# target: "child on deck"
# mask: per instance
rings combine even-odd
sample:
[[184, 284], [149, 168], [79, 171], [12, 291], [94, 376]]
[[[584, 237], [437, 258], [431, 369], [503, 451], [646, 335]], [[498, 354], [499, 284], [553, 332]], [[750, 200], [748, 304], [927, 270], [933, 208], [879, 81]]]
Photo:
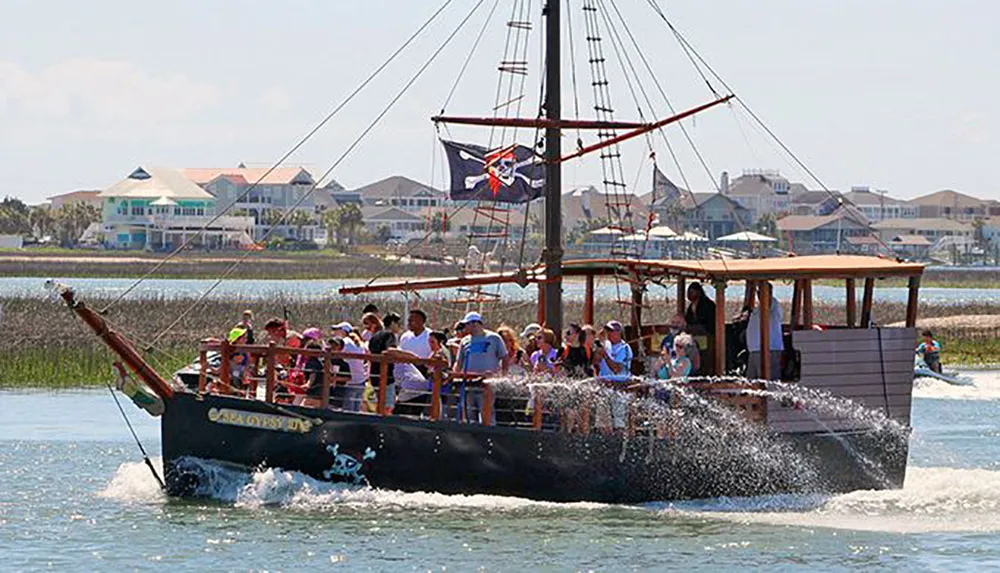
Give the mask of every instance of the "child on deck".
[[939, 342], [933, 339], [932, 331], [925, 330], [921, 333], [923, 340], [918, 346], [915, 353], [926, 363], [929, 369], [940, 374], [942, 370], [940, 360], [940, 352], [941, 348]]

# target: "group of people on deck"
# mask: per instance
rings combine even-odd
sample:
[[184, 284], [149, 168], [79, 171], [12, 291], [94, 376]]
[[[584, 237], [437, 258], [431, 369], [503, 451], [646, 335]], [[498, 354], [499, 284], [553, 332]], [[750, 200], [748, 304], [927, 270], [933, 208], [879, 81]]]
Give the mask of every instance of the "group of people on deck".
[[[282, 349], [274, 356], [278, 382], [277, 394], [297, 405], [319, 406], [322, 400], [324, 379], [337, 382], [327, 389], [330, 406], [352, 412], [376, 410], [384, 374], [384, 410], [413, 416], [426, 413], [431, 402], [432, 369], [448, 370], [441, 380], [448, 394], [444, 398], [446, 410], [465, 420], [492, 424], [493, 418], [484, 421], [484, 380], [505, 376], [556, 376], [568, 379], [597, 379], [611, 387], [622, 387], [632, 381], [634, 349], [625, 339], [623, 323], [613, 319], [598, 329], [589, 325], [569, 324], [559, 343], [556, 333], [538, 324], [530, 324], [519, 332], [506, 324], [490, 331], [481, 313], [469, 312], [449, 329], [431, 329], [425, 310], [411, 309], [405, 319], [395, 313], [381, 314], [375, 305], [366, 306], [357, 326], [346, 320], [330, 325], [325, 333], [317, 326], [298, 331], [291, 329], [285, 319], [273, 318], [265, 322], [263, 338], [254, 330], [252, 312], [248, 310], [227, 334], [228, 344], [237, 346], [230, 359], [230, 380], [233, 387], [254, 395], [265, 358], [238, 350], [241, 345], [272, 343]], [[686, 313], [669, 319], [669, 333], [661, 340], [659, 361], [651, 375], [659, 379], [679, 379], [702, 374], [701, 355], [696, 337], [715, 333], [715, 305], [698, 282], [688, 286]], [[750, 351], [748, 377], [759, 377], [761, 359], [758, 313], [747, 312], [746, 345]], [[771, 299], [770, 346], [771, 373], [775, 372], [782, 348], [781, 311], [776, 300]], [[624, 405], [611, 404], [611, 426], [622, 427]], [[332, 350], [338, 358], [331, 358], [329, 375], [324, 378], [324, 352], [294, 352], [299, 348], [319, 351]], [[388, 365], [366, 359], [366, 355], [383, 355]]]

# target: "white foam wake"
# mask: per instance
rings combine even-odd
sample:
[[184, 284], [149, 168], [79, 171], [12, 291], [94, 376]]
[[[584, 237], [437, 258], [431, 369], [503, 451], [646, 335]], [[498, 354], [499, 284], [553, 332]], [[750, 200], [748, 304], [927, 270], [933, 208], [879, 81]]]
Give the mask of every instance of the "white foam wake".
[[[481, 509], [507, 511], [529, 508], [568, 508], [585, 509], [609, 507], [598, 503], [558, 503], [534, 501], [522, 498], [487, 495], [451, 495], [432, 492], [404, 492], [321, 481], [298, 472], [271, 468], [248, 473], [203, 460], [189, 459], [184, 462], [197, 467], [203, 479], [198, 486], [197, 495], [242, 507], [253, 508], [273, 506], [310, 511], [325, 511], [341, 507], [393, 507], [411, 509], [435, 508], [448, 509]], [[167, 499], [142, 461], [123, 463], [102, 492], [98, 495], [129, 503], [162, 503]], [[158, 472], [162, 475], [162, 459], [158, 458], [153, 460]]]
[[[121, 464], [112, 478], [102, 491], [98, 492], [99, 496], [128, 503], [161, 503], [166, 500], [166, 496], [144, 462], [128, 462]], [[150, 459], [158, 474], [162, 479], [163, 473], [162, 457], [155, 457]]]
[[920, 398], [966, 400], [1000, 400], [1000, 370], [980, 371], [970, 370], [961, 372], [962, 376], [967, 376], [973, 380], [973, 386], [957, 386], [949, 384], [943, 381], [929, 378], [915, 378], [913, 396]]
[[[744, 523], [807, 528], [827, 528], [906, 533], [956, 531], [1000, 531], [1000, 470], [910, 467], [903, 490], [860, 491], [839, 495], [782, 495], [643, 504], [643, 509], [660, 513], [665, 517], [715, 519]], [[622, 506], [594, 503], [554, 503], [491, 495], [451, 495], [429, 492], [411, 493], [324, 482], [293, 471], [266, 469], [249, 474], [199, 460], [209, 477], [197, 493], [214, 500], [245, 508], [278, 507], [301, 511], [330, 512], [341, 509], [464, 509], [497, 512], [516, 512], [522, 510], [603, 510]], [[129, 462], [122, 465], [100, 495], [127, 503], [163, 503], [167, 500], [143, 462]], [[153, 462], [161, 472], [160, 459]]]
[[905, 487], [901, 490], [860, 491], [834, 496], [811, 495], [807, 496], [785, 495], [735, 499], [722, 499], [666, 504], [650, 504], [668, 515], [676, 514], [751, 523], [811, 528], [815, 527], [903, 533], [955, 531], [1000, 531], [1000, 472], [982, 469], [930, 468], [910, 467], [908, 471]]

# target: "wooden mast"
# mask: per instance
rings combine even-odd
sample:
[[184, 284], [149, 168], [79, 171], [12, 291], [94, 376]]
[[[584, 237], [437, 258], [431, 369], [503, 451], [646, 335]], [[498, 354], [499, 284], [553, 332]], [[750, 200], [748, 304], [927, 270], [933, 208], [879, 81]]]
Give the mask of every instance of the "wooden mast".
[[544, 313], [547, 326], [560, 336], [563, 330], [562, 301], [562, 256], [561, 169], [561, 82], [560, 55], [560, 0], [548, 0], [544, 9], [546, 20], [546, 39], [545, 118], [553, 123], [545, 129], [546, 178], [545, 187], [545, 247], [543, 253], [546, 276], [544, 287]]

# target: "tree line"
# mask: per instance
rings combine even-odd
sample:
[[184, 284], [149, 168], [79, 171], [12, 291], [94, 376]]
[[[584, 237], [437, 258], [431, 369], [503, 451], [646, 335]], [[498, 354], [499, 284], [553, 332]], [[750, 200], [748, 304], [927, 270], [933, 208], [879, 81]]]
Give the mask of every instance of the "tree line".
[[29, 206], [19, 199], [7, 196], [0, 203], [0, 234], [17, 235], [42, 241], [47, 239], [57, 241], [61, 246], [70, 247], [75, 245], [89, 225], [101, 221], [101, 212], [98, 207], [84, 203], [65, 204], [55, 211], [47, 205]]

